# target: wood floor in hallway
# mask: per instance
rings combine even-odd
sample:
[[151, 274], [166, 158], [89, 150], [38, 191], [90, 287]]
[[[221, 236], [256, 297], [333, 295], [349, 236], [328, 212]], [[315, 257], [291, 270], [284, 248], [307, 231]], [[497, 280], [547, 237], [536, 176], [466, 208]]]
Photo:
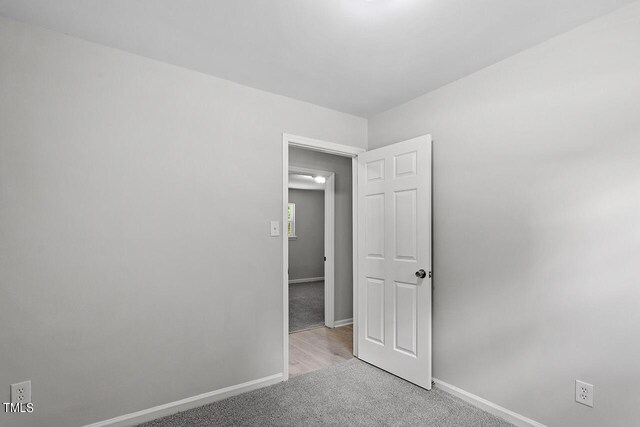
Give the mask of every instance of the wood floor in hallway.
[[353, 329], [351, 325], [331, 329], [324, 327], [317, 328], [289, 334], [289, 355], [290, 377], [293, 377], [327, 367], [353, 358]]

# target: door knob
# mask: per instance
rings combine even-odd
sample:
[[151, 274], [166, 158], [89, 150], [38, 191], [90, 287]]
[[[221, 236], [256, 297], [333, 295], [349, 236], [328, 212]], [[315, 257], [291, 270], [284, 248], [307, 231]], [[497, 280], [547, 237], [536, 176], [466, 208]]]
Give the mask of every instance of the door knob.
[[415, 274], [416, 277], [421, 278], [425, 278], [427, 274], [426, 273], [424, 269], [419, 269]]

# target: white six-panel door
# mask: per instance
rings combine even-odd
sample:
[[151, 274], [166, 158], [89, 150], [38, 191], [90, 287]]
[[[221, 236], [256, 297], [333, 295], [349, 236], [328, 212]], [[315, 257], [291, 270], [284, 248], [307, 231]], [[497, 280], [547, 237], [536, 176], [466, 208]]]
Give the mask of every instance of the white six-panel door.
[[[358, 358], [427, 389], [431, 389], [431, 239], [431, 136], [427, 135], [363, 153], [358, 156], [358, 337]], [[419, 278], [415, 273], [424, 270], [425, 278]]]

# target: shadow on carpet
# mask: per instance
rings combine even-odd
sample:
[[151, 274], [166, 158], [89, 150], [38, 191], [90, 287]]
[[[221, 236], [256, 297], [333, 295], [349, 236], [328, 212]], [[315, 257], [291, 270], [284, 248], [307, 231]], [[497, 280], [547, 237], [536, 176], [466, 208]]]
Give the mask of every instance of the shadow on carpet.
[[414, 426], [465, 427], [471, 426], [494, 427], [507, 427], [512, 425], [436, 388], [431, 391], [427, 391], [361, 361], [356, 358], [328, 368], [293, 378], [288, 381], [179, 413], [141, 425], [147, 427], [263, 426]]
[[289, 284], [289, 332], [294, 332], [324, 325], [324, 281], [293, 284]]

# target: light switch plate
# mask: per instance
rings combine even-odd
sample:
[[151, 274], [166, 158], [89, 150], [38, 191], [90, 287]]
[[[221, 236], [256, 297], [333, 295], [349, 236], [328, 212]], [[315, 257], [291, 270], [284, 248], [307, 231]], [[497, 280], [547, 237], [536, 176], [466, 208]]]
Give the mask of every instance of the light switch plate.
[[270, 226], [270, 235], [273, 237], [280, 236], [280, 232], [279, 221], [271, 221]]

